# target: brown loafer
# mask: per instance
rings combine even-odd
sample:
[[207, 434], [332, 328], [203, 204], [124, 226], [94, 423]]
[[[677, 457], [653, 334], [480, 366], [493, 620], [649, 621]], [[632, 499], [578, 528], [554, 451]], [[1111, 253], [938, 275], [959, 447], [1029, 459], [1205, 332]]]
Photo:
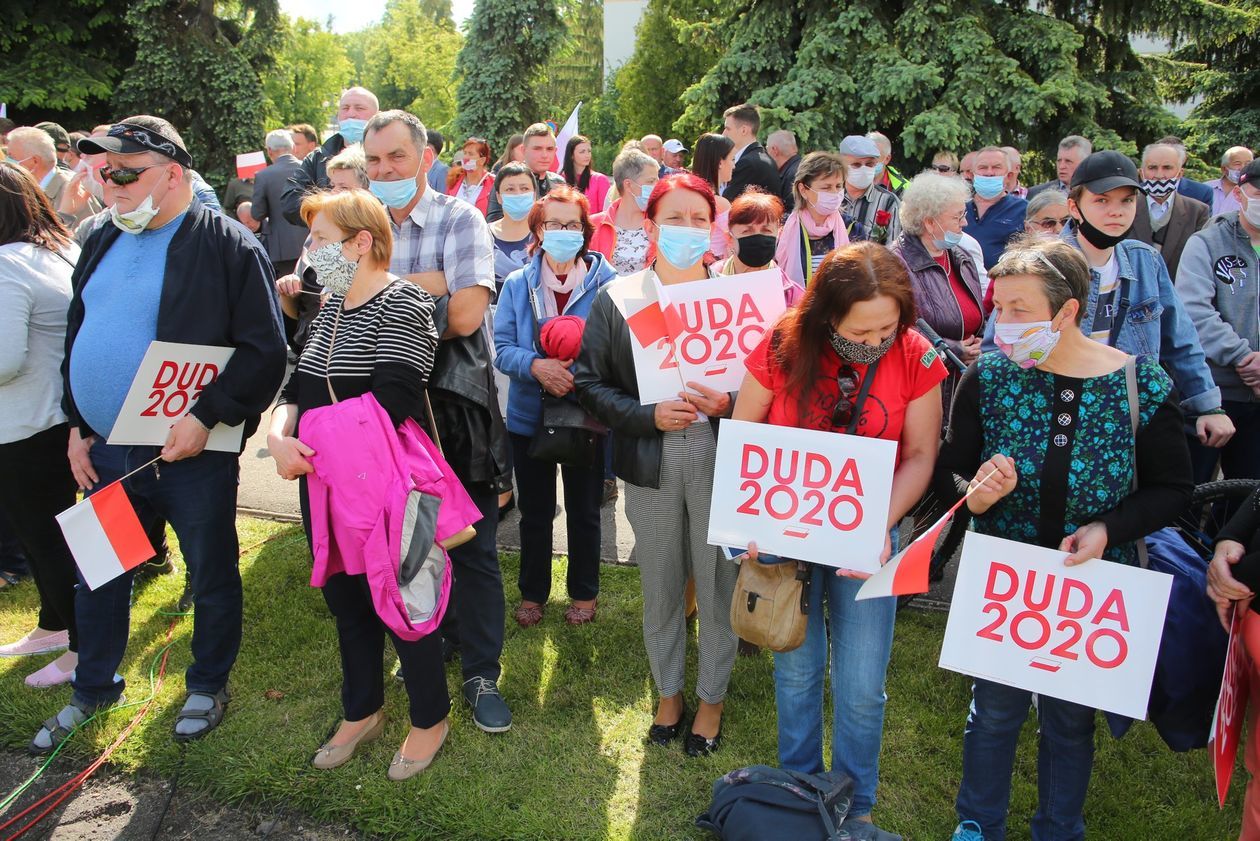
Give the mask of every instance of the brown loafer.
[[564, 615], [565, 622], [573, 626], [583, 625], [594, 621], [597, 610], [597, 601], [588, 608], [582, 608], [573, 603], [569, 606]]
[[515, 609], [514, 617], [519, 626], [525, 628], [532, 627], [540, 623], [543, 617], [544, 609], [544, 605], [527, 605], [524, 602]]

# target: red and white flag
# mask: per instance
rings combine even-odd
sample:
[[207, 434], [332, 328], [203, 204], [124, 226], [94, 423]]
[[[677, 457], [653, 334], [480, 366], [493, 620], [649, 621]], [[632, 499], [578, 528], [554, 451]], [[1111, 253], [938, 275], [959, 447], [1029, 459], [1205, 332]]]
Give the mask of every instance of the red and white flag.
[[88, 587], [95, 589], [155, 556], [156, 552], [144, 530], [120, 480], [105, 487], [56, 516], [68, 546]]
[[236, 155], [237, 177], [243, 180], [253, 177], [268, 165], [267, 159], [263, 150]]
[[557, 149], [552, 171], [559, 172], [563, 169], [565, 155], [569, 139], [579, 133], [578, 126], [578, 116], [582, 103], [578, 102], [564, 124], [559, 130], [556, 137]]

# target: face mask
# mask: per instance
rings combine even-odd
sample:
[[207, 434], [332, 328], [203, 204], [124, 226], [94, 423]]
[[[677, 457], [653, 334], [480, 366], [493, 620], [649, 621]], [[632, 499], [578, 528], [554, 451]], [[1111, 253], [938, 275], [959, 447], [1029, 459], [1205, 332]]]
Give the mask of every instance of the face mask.
[[1237, 169], [1231, 169], [1227, 171], [1227, 179], [1237, 186], [1242, 176], [1243, 171], [1242, 167]]
[[473, 159], [464, 159], [462, 162], [462, 168], [466, 171], [471, 172], [476, 170], [477, 166], [477, 160]]
[[1242, 215], [1254, 228], [1260, 228], [1260, 199], [1249, 197], [1247, 205], [1243, 210]]
[[1001, 194], [1004, 190], [1004, 176], [992, 176], [974, 175], [972, 181], [974, 189], [977, 195], [987, 200], [995, 198]]
[[584, 237], [581, 232], [558, 230], [554, 231], [543, 231], [542, 248], [556, 263], [563, 264], [573, 260], [584, 244]]
[[710, 246], [710, 229], [667, 225], [660, 225], [657, 246], [662, 257], [675, 267], [681, 269], [687, 269], [699, 262]]
[[342, 243], [331, 242], [321, 247], [308, 252], [308, 261], [316, 273], [317, 282], [333, 294], [346, 295], [350, 289], [359, 264], [345, 257], [342, 251]]
[[814, 208], [822, 215], [831, 215], [837, 212], [841, 206], [842, 198], [840, 192], [825, 192], [815, 191], [816, 198], [813, 203]]
[[848, 174], [847, 181], [855, 187], [862, 189], [868, 188], [874, 180], [876, 176], [876, 170], [874, 166], [855, 166], [847, 167]]
[[414, 177], [397, 181], [369, 181], [370, 192], [388, 207], [395, 209], [406, 207], [416, 195], [419, 188]]
[[900, 330], [895, 330], [877, 346], [872, 346], [865, 343], [852, 341], [832, 331], [829, 337], [832, 347], [843, 361], [853, 364], [871, 365], [883, 357], [891, 347]]
[[132, 234], [138, 234], [145, 230], [149, 224], [159, 211], [153, 200], [153, 190], [134, 210], [123, 213], [118, 210], [117, 204], [111, 205], [109, 209], [111, 222], [122, 232]]
[[874, 165], [874, 174], [876, 178], [882, 175], [885, 170], [885, 164], [881, 162]]
[[936, 248], [944, 250], [956, 247], [961, 243], [963, 234], [959, 231], [950, 231], [946, 230], [937, 222], [933, 221], [942, 229], [942, 238], [933, 238], [933, 243]]
[[1073, 217], [1075, 226], [1084, 239], [1096, 248], [1103, 250], [1112, 248], [1127, 238], [1132, 227], [1119, 235], [1110, 235], [1097, 228], [1082, 215], [1080, 218]]
[[1061, 338], [1061, 333], [1052, 329], [1052, 321], [1008, 323], [996, 322], [994, 338], [997, 347], [1018, 366], [1025, 369], [1044, 363]]
[[1180, 178], [1171, 178], [1169, 179], [1141, 179], [1141, 185], [1142, 191], [1149, 196], [1160, 200], [1176, 191]]
[[347, 145], [362, 142], [367, 121], [358, 119], [348, 118], [339, 122], [338, 127], [339, 132], [343, 138]]
[[777, 243], [775, 236], [760, 234], [753, 234], [737, 238], [736, 242], [738, 258], [745, 265], [751, 267], [760, 267], [768, 265], [774, 255]]
[[523, 220], [527, 216], [535, 201], [533, 193], [523, 194], [502, 195], [501, 202], [504, 211], [512, 220], [517, 221]]
[[635, 201], [640, 210], [646, 211], [650, 196], [656, 184], [646, 184], [641, 186], [639, 195], [635, 196]]

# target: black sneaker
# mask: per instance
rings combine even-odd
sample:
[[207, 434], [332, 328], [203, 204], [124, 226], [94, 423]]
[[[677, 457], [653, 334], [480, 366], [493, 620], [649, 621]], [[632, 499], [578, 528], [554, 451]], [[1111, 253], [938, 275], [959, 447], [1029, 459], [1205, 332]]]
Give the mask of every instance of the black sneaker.
[[472, 708], [474, 722], [478, 728], [489, 733], [499, 733], [509, 731], [512, 725], [511, 712], [498, 689], [495, 681], [482, 677], [474, 677], [464, 682], [462, 692], [464, 698]]

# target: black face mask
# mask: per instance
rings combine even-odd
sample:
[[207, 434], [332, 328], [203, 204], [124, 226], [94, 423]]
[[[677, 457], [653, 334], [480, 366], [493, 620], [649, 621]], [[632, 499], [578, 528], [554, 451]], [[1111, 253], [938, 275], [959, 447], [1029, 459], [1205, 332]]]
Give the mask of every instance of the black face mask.
[[1094, 247], [1103, 250], [1112, 248], [1129, 237], [1132, 227], [1120, 235], [1109, 235], [1091, 224], [1082, 213], [1079, 219], [1074, 217], [1075, 225], [1081, 236]]
[[774, 257], [777, 242], [774, 236], [759, 234], [753, 234], [745, 236], [736, 239], [738, 259], [745, 265], [751, 267], [760, 267], [768, 265]]

